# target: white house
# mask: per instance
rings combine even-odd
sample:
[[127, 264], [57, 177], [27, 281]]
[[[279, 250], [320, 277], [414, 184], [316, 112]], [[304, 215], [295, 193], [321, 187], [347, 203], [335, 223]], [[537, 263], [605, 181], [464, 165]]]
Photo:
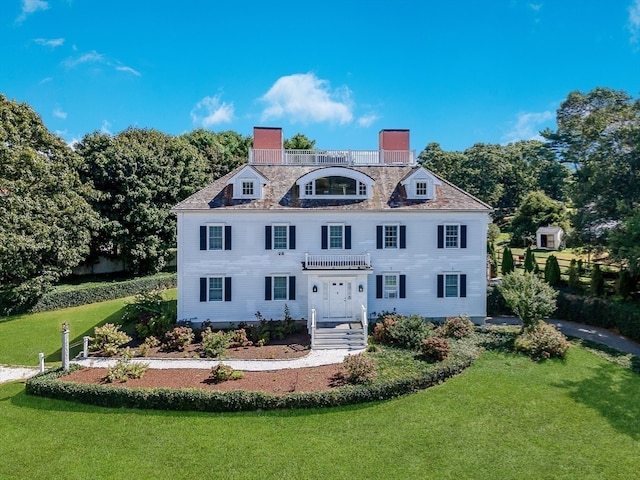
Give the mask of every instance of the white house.
[[[384, 311], [421, 315], [435, 320], [466, 313], [478, 324], [486, 317], [486, 237], [491, 207], [415, 163], [414, 152], [409, 149], [409, 130], [381, 130], [378, 151], [332, 150], [283, 150], [281, 128], [254, 128], [254, 146], [246, 163], [173, 207], [178, 224], [178, 318], [197, 324], [207, 321], [224, 326], [242, 321], [251, 322], [259, 310], [264, 318], [283, 319], [285, 304], [293, 318], [306, 319], [314, 347], [365, 344], [367, 320]], [[324, 339], [331, 331], [341, 338]]]

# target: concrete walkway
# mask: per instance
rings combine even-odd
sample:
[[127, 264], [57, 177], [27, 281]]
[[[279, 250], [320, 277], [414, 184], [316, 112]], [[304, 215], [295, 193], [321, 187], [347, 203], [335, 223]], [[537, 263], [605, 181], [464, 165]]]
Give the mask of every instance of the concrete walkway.
[[2, 365], [0, 365], [0, 384], [3, 383], [13, 381], [26, 379], [37, 374], [40, 370], [38, 368], [26, 367], [13, 367]]

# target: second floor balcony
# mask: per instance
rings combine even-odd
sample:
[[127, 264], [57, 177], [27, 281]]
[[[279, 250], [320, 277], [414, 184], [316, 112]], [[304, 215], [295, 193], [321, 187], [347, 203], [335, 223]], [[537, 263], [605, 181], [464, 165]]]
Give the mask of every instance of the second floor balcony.
[[412, 165], [416, 163], [415, 156], [415, 151], [411, 150], [311, 150], [289, 149], [249, 149], [249, 164], [264, 165], [355, 165], [363, 166], [376, 165]]
[[369, 253], [357, 254], [313, 254], [305, 253], [305, 258], [303, 264], [304, 270], [367, 270], [372, 269], [371, 261], [371, 257]]

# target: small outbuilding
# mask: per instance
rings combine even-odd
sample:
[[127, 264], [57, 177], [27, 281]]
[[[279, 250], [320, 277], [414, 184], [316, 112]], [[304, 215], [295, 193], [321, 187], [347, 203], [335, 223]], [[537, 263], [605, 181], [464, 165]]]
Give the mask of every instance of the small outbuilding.
[[558, 226], [548, 226], [544, 227], [540, 227], [536, 232], [536, 246], [538, 249], [557, 250], [561, 247], [564, 232], [562, 228]]

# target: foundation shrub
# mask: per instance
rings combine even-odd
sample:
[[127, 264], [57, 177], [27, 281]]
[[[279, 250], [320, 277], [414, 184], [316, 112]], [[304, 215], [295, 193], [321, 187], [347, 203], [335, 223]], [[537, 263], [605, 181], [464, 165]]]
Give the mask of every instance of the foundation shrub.
[[369, 383], [376, 379], [378, 375], [377, 368], [377, 362], [372, 358], [360, 353], [358, 354], [348, 355], [344, 358], [342, 366], [343, 367], [345, 379], [352, 384], [360, 384]]
[[230, 337], [228, 347], [233, 348], [245, 347], [253, 345], [253, 342], [248, 339], [246, 331], [244, 328], [241, 328], [236, 330], [229, 332]]
[[192, 343], [195, 337], [193, 330], [189, 327], [181, 326], [173, 328], [173, 329], [165, 334], [164, 343], [167, 349], [172, 350], [183, 351], [186, 347]]
[[529, 356], [534, 360], [538, 361], [551, 358], [557, 358], [564, 359], [568, 350], [570, 345], [565, 336], [552, 325], [545, 322], [539, 322], [536, 326], [527, 329], [516, 338], [514, 344], [515, 350], [524, 353]]
[[94, 335], [91, 340], [90, 350], [100, 352], [102, 356], [110, 357], [119, 353], [119, 347], [131, 341], [131, 338], [124, 332], [120, 330], [120, 326], [112, 323], [107, 323], [100, 327], [94, 327]]
[[224, 354], [229, 345], [230, 335], [223, 331], [212, 331], [210, 327], [208, 327], [201, 333], [202, 343], [202, 347], [205, 357], [214, 358], [221, 358]]
[[425, 359], [431, 362], [440, 362], [444, 360], [448, 357], [450, 350], [450, 345], [446, 339], [439, 337], [430, 337], [422, 340], [420, 350]]
[[[422, 340], [434, 335], [434, 325], [430, 323], [426, 323], [422, 317], [418, 315], [411, 315], [407, 316], [396, 314], [386, 314], [374, 329], [374, 339], [379, 343], [415, 350], [419, 350]], [[381, 322], [382, 326], [378, 327]]]
[[470, 335], [474, 330], [474, 325], [468, 316], [459, 315], [461, 316], [447, 318], [442, 326], [438, 329], [438, 333], [443, 337], [463, 338]]

